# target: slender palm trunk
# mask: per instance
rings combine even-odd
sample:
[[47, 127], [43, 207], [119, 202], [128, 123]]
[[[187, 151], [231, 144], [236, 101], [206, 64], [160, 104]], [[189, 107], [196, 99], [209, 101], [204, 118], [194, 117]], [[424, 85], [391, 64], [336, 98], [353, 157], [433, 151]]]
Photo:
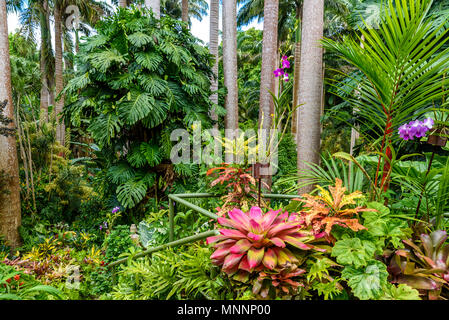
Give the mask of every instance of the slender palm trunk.
[[[234, 139], [234, 134], [238, 128], [238, 96], [237, 73], [237, 34], [236, 11], [236, 0], [227, 0], [223, 2], [223, 16], [222, 20], [223, 26], [223, 58], [224, 80], [224, 85], [227, 89], [227, 94], [225, 98], [225, 102], [226, 114], [225, 119], [226, 139]], [[232, 162], [232, 154], [227, 151], [225, 162], [229, 163]]]
[[[299, 106], [299, 86], [300, 72], [301, 50], [301, 44], [302, 10], [302, 5], [300, 8], [299, 4], [296, 9], [296, 18], [299, 23], [295, 36], [294, 63], [294, 77], [293, 82], [294, 80], [293, 89], [293, 107]], [[292, 114], [291, 125], [291, 132], [295, 141], [296, 141], [298, 116], [299, 112], [299, 108]]]
[[188, 18], [189, 10], [189, 1], [187, 0], [182, 0], [182, 21], [187, 22], [189, 21], [189, 16]]
[[[211, 80], [211, 91], [214, 92], [218, 90], [218, 42], [219, 20], [219, 0], [211, 0], [210, 5], [210, 35], [209, 46], [210, 52], [215, 58], [215, 62], [212, 69], [214, 77]], [[210, 99], [214, 104], [218, 104], [218, 93], [213, 93]], [[211, 117], [213, 121], [218, 121], [218, 117], [216, 113], [215, 108], [211, 110]], [[214, 124], [214, 128], [218, 128], [218, 124]]]
[[80, 45], [79, 32], [77, 28], [75, 31], [75, 53], [78, 54], [79, 52], [79, 43]]
[[[63, 59], [62, 36], [62, 31], [61, 12], [60, 3], [56, 1], [54, 11], [55, 38], [55, 71], [56, 95], [60, 94], [64, 87], [63, 78]], [[61, 145], [65, 145], [65, 126], [63, 122], [61, 122], [61, 115], [63, 110], [64, 104], [64, 97], [62, 96], [56, 101], [55, 112], [55, 117], [57, 122], [56, 133], [56, 139]]]
[[41, 44], [40, 47], [40, 61], [41, 81], [40, 104], [41, 115], [42, 115], [44, 121], [48, 121], [48, 116], [49, 96], [50, 94], [49, 90], [49, 86], [47, 78], [47, 70], [48, 60], [47, 62], [48, 54], [47, 40], [48, 36], [47, 21], [48, 4], [47, 0], [44, 0], [42, 4], [41, 10], [39, 15], [40, 17]]
[[119, 6], [125, 8], [127, 7], [127, 0], [119, 0]]
[[[324, 0], [305, 0], [303, 7], [302, 36], [299, 90], [299, 103], [303, 105], [299, 109], [298, 117], [297, 136], [298, 170], [303, 170], [307, 168], [305, 161], [318, 164], [320, 159], [320, 119], [322, 100], [323, 80], [322, 76], [323, 70], [323, 50], [318, 41], [323, 37], [324, 4]], [[299, 189], [300, 193], [311, 191], [312, 186]]]
[[[360, 136], [358, 129], [358, 125], [356, 128], [352, 127], [351, 132], [350, 151], [350, 155], [353, 155], [354, 153], [354, 148], [356, 144], [357, 140]], [[360, 45], [363, 50], [364, 48], [364, 43], [365, 39], [364, 35], [362, 35]], [[356, 114], [358, 111], [359, 110], [355, 109], [353, 110], [353, 114]], [[352, 165], [352, 162], [350, 162], [350, 165]]]
[[[279, 0], [273, 0], [271, 1], [265, 1], [264, 8], [263, 44], [262, 45], [262, 66], [261, 73], [260, 96], [259, 119], [259, 126], [263, 130], [259, 136], [259, 147], [268, 152], [269, 152], [270, 136], [270, 131], [272, 124], [272, 114], [274, 114], [274, 103], [270, 92], [276, 92], [276, 81], [273, 72], [278, 65], [278, 43], [277, 39], [278, 33], [278, 22]], [[270, 185], [271, 179], [267, 179], [266, 184]], [[259, 159], [263, 161], [265, 159]]]
[[[6, 174], [6, 179], [5, 183], [8, 193], [0, 193], [0, 235], [3, 235], [8, 243], [13, 249], [20, 245], [20, 238], [18, 229], [21, 224], [21, 212], [20, 197], [19, 174], [16, 141], [15, 136], [4, 136], [0, 135], [0, 170]], [[6, 2], [1, 0], [0, 5], [0, 80], [0, 102], [7, 100], [7, 104], [3, 111], [3, 116], [10, 119], [14, 119], [13, 105], [11, 83], [11, 77], [7, 20]], [[9, 127], [14, 127], [11, 123]]]

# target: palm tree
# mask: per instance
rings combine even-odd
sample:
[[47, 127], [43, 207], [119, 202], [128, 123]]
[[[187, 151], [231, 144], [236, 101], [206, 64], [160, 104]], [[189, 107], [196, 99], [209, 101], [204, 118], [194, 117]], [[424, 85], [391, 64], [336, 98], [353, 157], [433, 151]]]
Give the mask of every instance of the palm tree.
[[[54, 104], [54, 95], [53, 91], [54, 83], [54, 59], [53, 52], [51, 49], [50, 16], [50, 10], [48, 0], [43, 0], [41, 1], [30, 1], [28, 9], [21, 14], [22, 25], [26, 27], [33, 25], [33, 20], [35, 20], [34, 14], [37, 13], [40, 27], [41, 40], [40, 49], [41, 88], [40, 103], [40, 108], [44, 120], [48, 121], [48, 106]], [[27, 33], [32, 36], [32, 31]]]
[[[62, 28], [62, 22], [61, 18], [62, 14], [62, 5], [61, 1], [55, 1], [54, 14], [55, 38], [55, 81], [56, 85], [55, 89], [57, 95], [62, 91], [64, 87], [63, 76], [63, 56], [62, 35], [63, 37]], [[62, 95], [56, 102], [55, 111], [55, 115], [57, 123], [56, 132], [56, 139], [61, 145], [65, 145], [65, 126], [63, 122], [60, 122], [60, 114], [62, 113], [64, 105], [64, 96]]]
[[[298, 23], [295, 34], [294, 57], [294, 61], [295, 67], [294, 66], [293, 88], [293, 104], [292, 102], [293, 107], [299, 106], [299, 89], [300, 69], [299, 67], [301, 59], [301, 32], [302, 10], [302, 7], [297, 9], [297, 13], [296, 15]], [[291, 122], [291, 133], [296, 141], [298, 115], [299, 111], [299, 108], [293, 112]]]
[[[218, 90], [218, 59], [219, 61], [218, 52], [218, 43], [219, 21], [219, 0], [211, 0], [210, 5], [210, 36], [209, 45], [210, 53], [215, 57], [215, 61], [212, 69], [214, 77], [211, 80], [211, 91], [214, 92]], [[218, 103], [218, 93], [213, 93], [211, 97], [212, 102], [217, 105]], [[218, 117], [216, 113], [214, 108], [211, 112], [211, 117], [213, 121], [218, 121]], [[218, 128], [218, 124], [216, 124], [214, 128]]]
[[364, 74], [356, 88], [351, 88], [351, 92], [357, 90], [357, 96], [347, 98], [353, 109], [357, 114], [363, 138], [371, 141], [379, 155], [374, 180], [374, 187], [384, 191], [388, 190], [395, 154], [399, 154], [399, 147], [393, 150], [393, 145], [399, 144], [400, 136], [394, 133], [400, 125], [434, 110], [433, 104], [448, 94], [449, 79], [444, 76], [444, 71], [449, 68], [448, 29], [444, 29], [444, 25], [435, 25], [434, 17], [431, 10], [432, 0], [414, 0], [414, 8], [408, 7], [408, 3], [398, 0], [388, 0], [386, 8], [379, 17], [379, 23], [382, 27], [377, 29], [368, 24], [359, 30], [364, 39], [362, 48], [360, 44], [361, 37], [346, 37], [340, 42], [329, 39], [323, 40], [324, 47], [329, 51], [333, 52]]
[[[307, 168], [306, 162], [318, 164], [320, 160], [320, 141], [321, 129], [320, 120], [322, 105], [323, 83], [323, 51], [319, 41], [323, 38], [324, 15], [324, 0], [304, 0], [303, 10], [302, 33], [301, 55], [299, 88], [299, 103], [301, 106], [299, 109], [297, 131], [297, 138], [298, 170], [301, 171]], [[307, 186], [299, 190], [299, 193], [310, 192], [313, 186]]]
[[[3, 128], [0, 132], [0, 171], [5, 177], [5, 181], [1, 182], [7, 187], [0, 194], [0, 235], [3, 235], [8, 243], [13, 249], [20, 245], [20, 238], [18, 230], [21, 223], [21, 211], [20, 196], [19, 173], [15, 134], [11, 134], [7, 135], [3, 134], [5, 130], [11, 129], [12, 124], [9, 124], [7, 128]], [[11, 85], [11, 77], [8, 34], [7, 23], [7, 10], [5, 1], [0, 1], [0, 80], [0, 101], [6, 101], [6, 106], [0, 110], [0, 117], [12, 120], [14, 116]]]
[[187, 22], [189, 21], [189, 1], [187, 0], [182, 0], [182, 21]]
[[[224, 85], [227, 89], [227, 93], [225, 97], [225, 104], [226, 114], [225, 119], [226, 139], [233, 139], [235, 130], [238, 129], [238, 96], [237, 73], [237, 33], [236, 10], [236, 0], [227, 0], [223, 2], [223, 16], [222, 20], [223, 26], [223, 59], [224, 81]], [[226, 153], [225, 163], [233, 162], [231, 160], [232, 154]]]
[[[189, 22], [189, 26], [191, 24], [189, 18], [194, 18], [201, 21], [203, 16], [208, 14], [209, 6], [207, 0], [191, 0], [187, 2], [188, 6], [187, 10], [188, 14], [187, 19], [184, 17], [183, 21]], [[183, 10], [182, 3], [178, 0], [161, 0], [161, 11], [167, 15], [175, 19], [182, 19]], [[184, 8], [184, 14], [186, 11], [184, 6]]]
[[[86, 23], [94, 24], [107, 10], [107, 6], [94, 0], [60, 0], [54, 2], [54, 10], [55, 42], [55, 89], [56, 95], [60, 94], [64, 87], [64, 81], [63, 77], [64, 73], [63, 66], [63, 37], [68, 34], [67, 32], [63, 33], [62, 16], [66, 7], [71, 4], [76, 5], [79, 9], [84, 22]], [[56, 134], [56, 138], [60, 143], [61, 145], [65, 145], [65, 127], [64, 123], [60, 121], [60, 116], [63, 110], [64, 104], [64, 96], [60, 95], [56, 102], [55, 109], [55, 116], [57, 121]]]
[[273, 72], [278, 64], [278, 43], [277, 39], [278, 33], [278, 22], [279, 0], [273, 0], [271, 1], [265, 1], [264, 12], [263, 40], [262, 49], [262, 63], [260, 89], [260, 96], [259, 119], [260, 126], [264, 131], [260, 137], [262, 145], [268, 148], [268, 143], [270, 135], [269, 130], [271, 129], [272, 119], [271, 115], [274, 114], [274, 103], [270, 92], [275, 93], [275, 77], [273, 76]]

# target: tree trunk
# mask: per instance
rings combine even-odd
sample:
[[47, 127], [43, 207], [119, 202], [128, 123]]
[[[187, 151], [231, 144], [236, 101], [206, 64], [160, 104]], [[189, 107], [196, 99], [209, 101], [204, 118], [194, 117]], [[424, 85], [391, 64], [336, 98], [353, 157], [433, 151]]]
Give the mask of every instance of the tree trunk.
[[[299, 23], [296, 32], [295, 36], [294, 63], [294, 77], [293, 82], [294, 80], [293, 89], [293, 107], [299, 106], [299, 86], [300, 72], [301, 50], [301, 38], [302, 16], [302, 6], [298, 6], [296, 9], [296, 18]], [[297, 126], [299, 110], [300, 106], [292, 115], [291, 124], [291, 132], [295, 141], [297, 137]]]
[[125, 8], [127, 7], [127, 0], [119, 0], [119, 6]]
[[[215, 58], [215, 62], [212, 69], [214, 76], [211, 80], [211, 91], [216, 92], [218, 89], [218, 43], [219, 21], [219, 0], [211, 0], [210, 5], [210, 35], [209, 46], [210, 52]], [[210, 99], [214, 104], [218, 104], [218, 93], [213, 93]], [[211, 117], [213, 121], [218, 121], [218, 117], [216, 113], [215, 108], [211, 110]], [[213, 126], [218, 129], [218, 123]]]
[[48, 55], [48, 49], [46, 40], [48, 36], [47, 21], [48, 4], [47, 0], [44, 0], [42, 4], [40, 15], [41, 46], [40, 44], [40, 61], [41, 81], [40, 104], [41, 115], [42, 115], [44, 121], [48, 121], [49, 92], [49, 85], [47, 79], [47, 67], [48, 63], [47, 59]]
[[[55, 71], [56, 95], [60, 94], [64, 87], [63, 78], [63, 59], [62, 36], [61, 10], [59, 2], [56, 1], [54, 11], [55, 38]], [[61, 115], [63, 110], [64, 104], [64, 98], [62, 95], [59, 100], [56, 101], [55, 112], [55, 117], [57, 125], [56, 128], [56, 139], [61, 145], [65, 145], [65, 126], [63, 122], [61, 122]]]
[[[297, 135], [298, 171], [303, 170], [307, 168], [305, 161], [308, 162], [318, 164], [320, 159], [320, 119], [322, 99], [323, 81], [322, 77], [323, 69], [323, 52], [319, 41], [323, 36], [324, 4], [324, 0], [305, 0], [303, 7], [302, 36], [299, 90], [299, 103], [303, 105], [299, 108], [298, 118]], [[309, 186], [299, 190], [299, 193], [310, 192], [313, 187]]]
[[154, 14], [155, 18], [160, 19], [160, 0], [145, 0], [145, 5], [148, 9], [152, 9]]
[[[274, 114], [274, 103], [270, 91], [274, 93], [277, 89], [275, 88], [276, 81], [273, 72], [279, 64], [278, 59], [279, 57], [277, 44], [278, 28], [278, 22], [279, 0], [273, 0], [271, 1], [265, 1], [264, 8], [263, 42], [262, 45], [262, 66], [261, 73], [260, 96], [259, 119], [259, 128], [261, 127], [263, 131], [259, 136], [259, 148], [268, 152], [270, 147], [270, 131], [272, 124], [272, 114]], [[266, 184], [271, 185], [271, 179], [267, 179]], [[259, 159], [263, 163], [265, 159]]]
[[[6, 174], [7, 178], [5, 182], [7, 193], [0, 194], [0, 234], [4, 236], [7, 243], [13, 248], [20, 246], [20, 238], [18, 229], [21, 224], [21, 210], [20, 197], [19, 174], [16, 141], [15, 136], [4, 136], [0, 135], [0, 170]], [[14, 119], [13, 104], [11, 86], [11, 77], [7, 20], [6, 2], [1, 0], [0, 5], [0, 80], [0, 101], [7, 100], [7, 104], [3, 111], [3, 115], [10, 119]], [[9, 127], [14, 127], [11, 123]]]
[[[223, 22], [223, 59], [224, 81], [224, 85], [227, 89], [227, 93], [225, 99], [226, 114], [225, 119], [226, 139], [234, 139], [234, 134], [238, 128], [238, 96], [237, 73], [237, 34], [236, 11], [236, 0], [227, 0], [223, 2], [222, 12], [223, 11], [222, 24]], [[226, 152], [225, 157], [225, 162], [228, 163], [232, 162], [232, 154]]]
[[189, 18], [188, 16], [189, 12], [189, 1], [187, 0], [182, 0], [182, 21], [187, 22], [188, 24]]

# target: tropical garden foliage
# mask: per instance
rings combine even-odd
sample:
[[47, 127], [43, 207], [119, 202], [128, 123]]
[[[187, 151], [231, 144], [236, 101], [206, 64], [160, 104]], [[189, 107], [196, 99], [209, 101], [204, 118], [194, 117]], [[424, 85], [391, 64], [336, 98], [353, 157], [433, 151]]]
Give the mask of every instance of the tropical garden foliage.
[[[96, 1], [92, 0], [62, 1], [6, 1], [0, 8], [0, 59], [9, 61], [8, 68], [0, 66], [0, 75], [6, 79], [0, 86], [0, 300], [114, 299], [127, 300], [167, 299], [290, 300], [449, 300], [449, 144], [448, 76], [449, 64], [449, 6], [445, 1], [429, 0], [274, 1], [244, 0], [222, 2], [225, 26], [219, 43], [218, 30], [219, 1], [161, 1], [157, 8], [148, 1]], [[264, 162], [251, 163], [249, 154], [263, 149], [260, 143], [238, 140], [247, 133], [264, 129], [276, 129], [278, 136], [267, 136], [276, 149], [267, 153], [278, 161], [272, 174], [263, 173]], [[172, 162], [178, 141], [172, 135], [179, 128], [188, 133], [188, 162]], [[208, 45], [193, 35], [191, 26], [210, 14], [211, 37]], [[63, 23], [71, 14], [63, 10], [70, 5], [78, 7], [82, 18], [74, 29]], [[7, 31], [5, 14], [20, 16], [20, 29]], [[322, 135], [310, 151], [303, 142], [308, 130]], [[225, 160], [240, 146], [249, 155], [234, 163]], [[316, 38], [322, 55], [313, 58], [306, 45]], [[314, 29], [304, 22], [311, 13], [323, 16]], [[211, 162], [197, 155], [198, 150], [216, 151]], [[254, 20], [264, 24], [264, 30], [245, 27]], [[323, 88], [304, 92], [308, 84], [320, 83]], [[233, 138], [229, 133], [236, 125], [241, 131]], [[299, 119], [312, 109], [314, 118]], [[273, 20], [272, 9], [277, 10], [278, 21]], [[312, 126], [299, 126], [309, 119]], [[196, 132], [209, 132], [198, 139]], [[211, 150], [214, 141], [220, 148]]]

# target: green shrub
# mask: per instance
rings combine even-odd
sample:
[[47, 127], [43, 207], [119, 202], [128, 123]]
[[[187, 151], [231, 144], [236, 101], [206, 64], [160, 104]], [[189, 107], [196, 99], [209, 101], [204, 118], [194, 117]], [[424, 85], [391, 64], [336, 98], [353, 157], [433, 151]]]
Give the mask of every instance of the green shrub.
[[[214, 106], [209, 98], [212, 57], [204, 46], [200, 45], [197, 39], [193, 37], [183, 23], [166, 16], [158, 20], [153, 18], [152, 14], [134, 8], [120, 9], [113, 15], [100, 22], [97, 26], [97, 35], [87, 38], [80, 48], [76, 77], [66, 86], [65, 93], [72, 96], [72, 102], [66, 107], [66, 114], [74, 126], [81, 126], [85, 118], [90, 124], [88, 129], [104, 158], [105, 184], [110, 185], [114, 191], [123, 207], [132, 208], [141, 203], [149, 192], [153, 195], [172, 181], [167, 181], [163, 177], [174, 170], [169, 161], [171, 146], [170, 135], [173, 130], [179, 128], [190, 128], [194, 121], [201, 121], [204, 128], [212, 126], [208, 111]], [[182, 175], [174, 166], [178, 176]]]

